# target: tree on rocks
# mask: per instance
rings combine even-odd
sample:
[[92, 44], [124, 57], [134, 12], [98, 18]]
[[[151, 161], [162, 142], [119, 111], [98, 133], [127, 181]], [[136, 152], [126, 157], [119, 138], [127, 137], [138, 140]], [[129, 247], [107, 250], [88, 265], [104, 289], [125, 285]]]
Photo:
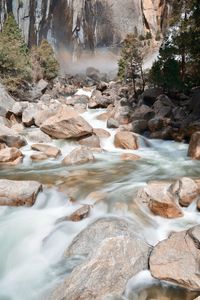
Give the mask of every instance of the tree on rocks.
[[141, 45], [137, 38], [132, 34], [128, 34], [123, 43], [123, 46], [121, 52], [121, 57], [118, 64], [119, 68], [118, 75], [120, 79], [126, 82], [131, 80], [133, 84], [134, 92], [136, 95], [136, 87], [137, 81], [141, 81], [140, 87], [143, 92], [145, 86], [145, 82], [143, 68], [143, 58], [140, 48], [141, 50]]
[[2, 31], [0, 34], [0, 75], [2, 83], [6, 85], [9, 91], [14, 92], [16, 88], [22, 84], [23, 79], [27, 80], [31, 80], [31, 71], [29, 57], [28, 52], [28, 48], [24, 41], [20, 30], [18, 27], [13, 15], [8, 15], [3, 27]]

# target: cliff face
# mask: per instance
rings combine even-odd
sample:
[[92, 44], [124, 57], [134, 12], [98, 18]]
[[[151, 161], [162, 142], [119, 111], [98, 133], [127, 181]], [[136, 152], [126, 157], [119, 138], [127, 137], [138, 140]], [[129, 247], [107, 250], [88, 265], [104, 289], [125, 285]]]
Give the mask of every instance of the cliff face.
[[26, 40], [30, 45], [39, 43], [43, 38], [47, 39], [56, 46], [63, 45], [69, 48], [74, 47], [74, 40], [84, 48], [93, 50], [97, 47], [106, 46], [111, 46], [119, 43], [125, 36], [128, 32], [136, 32], [139, 34], [144, 34], [149, 30], [154, 37], [157, 32], [162, 32], [164, 31], [168, 13], [168, 7], [165, 0], [125, 0], [121, 1], [111, 0], [0, 0], [0, 22], [2, 26], [7, 13], [13, 13], [19, 25], [22, 30]]

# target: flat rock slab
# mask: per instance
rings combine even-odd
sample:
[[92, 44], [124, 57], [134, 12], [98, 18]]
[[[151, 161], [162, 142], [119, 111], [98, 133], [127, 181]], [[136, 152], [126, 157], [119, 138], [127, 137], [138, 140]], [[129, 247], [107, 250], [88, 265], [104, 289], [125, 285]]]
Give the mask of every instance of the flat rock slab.
[[38, 194], [42, 189], [42, 185], [38, 182], [34, 181], [16, 181], [4, 179], [0, 179], [0, 205], [3, 206], [32, 206], [35, 202], [36, 198]]
[[200, 290], [200, 228], [200, 224], [186, 231], [174, 233], [167, 239], [157, 244], [153, 250], [150, 257], [150, 269], [152, 276], [161, 280], [165, 280], [182, 286], [188, 289], [196, 291]]
[[31, 148], [34, 150], [38, 151], [43, 152], [46, 156], [56, 158], [57, 156], [61, 154], [61, 153], [60, 149], [54, 146], [49, 145], [45, 144], [33, 144], [32, 143]]
[[49, 300], [85, 300], [92, 299], [99, 300], [112, 293], [122, 295], [130, 278], [148, 267], [149, 246], [143, 241], [137, 238], [131, 238], [127, 236], [115, 236], [117, 237], [107, 238], [102, 241], [98, 248], [94, 248], [94, 252], [90, 255], [86, 261], [74, 269], [70, 276], [53, 292]]

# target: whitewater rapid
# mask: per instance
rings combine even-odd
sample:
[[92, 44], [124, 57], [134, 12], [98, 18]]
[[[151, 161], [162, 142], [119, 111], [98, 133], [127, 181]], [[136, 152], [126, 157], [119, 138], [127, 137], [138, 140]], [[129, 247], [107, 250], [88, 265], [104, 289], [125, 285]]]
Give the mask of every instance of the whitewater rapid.
[[[130, 218], [134, 221], [137, 233], [152, 245], [164, 239], [173, 231], [180, 231], [200, 223], [200, 215], [197, 211], [194, 203], [188, 208], [184, 210], [184, 217], [177, 219], [165, 219], [151, 214], [147, 208], [140, 206], [137, 202], [131, 206], [139, 188], [144, 186], [150, 180], [173, 180], [181, 176], [200, 177], [200, 163], [187, 158], [187, 145], [170, 141], [150, 140], [147, 147], [140, 137], [140, 149], [134, 151], [115, 148], [113, 144], [115, 129], [107, 129], [105, 121], [97, 120], [97, 116], [106, 111], [102, 109], [85, 111], [82, 115], [90, 124], [94, 128], [101, 128], [106, 130], [110, 133], [110, 137], [101, 139], [101, 146], [104, 151], [99, 153], [93, 153], [96, 159], [95, 163], [78, 166], [62, 166], [60, 161], [78, 145], [76, 142], [54, 140], [49, 144], [59, 147], [63, 154], [56, 160], [51, 159], [41, 162], [33, 163], [29, 157], [35, 152], [31, 150], [32, 141], [28, 139], [28, 145], [21, 149], [25, 156], [23, 164], [14, 168], [0, 169], [0, 178], [15, 179], [37, 180], [44, 184], [44, 190], [39, 195], [33, 207], [0, 207], [0, 300], [34, 300], [45, 299], [46, 293], [66, 276], [79, 261], [64, 260], [63, 253], [74, 237], [90, 223], [97, 218], [104, 216], [114, 215]], [[147, 291], [151, 286], [155, 286], [174, 295], [176, 290], [171, 289], [168, 285], [164, 287], [159, 285], [158, 281], [152, 279], [149, 272], [145, 271], [129, 282], [126, 293], [127, 299], [141, 300], [146, 299]], [[94, 205], [88, 218], [76, 223], [69, 221], [61, 222], [61, 218], [69, 215], [84, 204], [92, 204], [92, 200], [86, 197], [93, 191], [105, 192], [109, 195], [108, 200]], [[66, 183], [66, 189], [78, 189], [78, 198], [76, 202], [71, 202], [67, 194], [61, 191], [60, 186]], [[137, 161], [121, 161], [119, 156], [123, 153], [133, 153], [142, 157]], [[78, 94], [86, 94], [90, 96], [91, 92], [79, 90]], [[183, 290], [178, 298], [173, 299], [185, 299]]]

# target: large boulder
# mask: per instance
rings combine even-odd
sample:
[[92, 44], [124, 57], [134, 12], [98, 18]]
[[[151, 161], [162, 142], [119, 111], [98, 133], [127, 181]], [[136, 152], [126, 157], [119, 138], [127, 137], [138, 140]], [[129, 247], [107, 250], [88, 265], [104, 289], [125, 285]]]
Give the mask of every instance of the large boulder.
[[113, 94], [102, 94], [100, 91], [96, 90], [95, 89], [89, 102], [88, 108], [89, 107], [90, 109], [99, 108], [106, 108], [111, 104], [113, 104], [115, 99]]
[[31, 148], [34, 150], [42, 152], [48, 157], [51, 157], [56, 158], [59, 154], [60, 156], [61, 152], [60, 149], [54, 146], [49, 145], [45, 144], [33, 144], [32, 143]]
[[141, 120], [142, 119], [148, 121], [153, 118], [154, 118], [155, 114], [155, 113], [150, 107], [146, 105], [143, 105], [141, 106], [137, 108], [136, 108], [131, 117], [133, 121], [137, 120]]
[[149, 105], [147, 106], [152, 106], [156, 100], [158, 96], [162, 94], [163, 90], [160, 88], [149, 88], [151, 89], [147, 89], [143, 92], [142, 96], [144, 104]]
[[72, 107], [86, 109], [89, 101], [89, 97], [88, 97], [85, 95], [74, 95], [72, 96], [67, 98], [66, 100], [66, 104], [69, 105], [74, 106]]
[[53, 293], [50, 298], [51, 299], [61, 300], [68, 299], [100, 299], [112, 293], [122, 295], [130, 278], [142, 270], [147, 269], [148, 265], [148, 258], [151, 248], [146, 242], [139, 238], [135, 232], [135, 224], [133, 221], [123, 218], [109, 217], [99, 219], [94, 222], [76, 236], [65, 253], [65, 257], [80, 256], [86, 256], [87, 257], [81, 265], [75, 268], [71, 274]]
[[22, 116], [22, 121], [25, 126], [29, 127], [35, 124], [35, 119], [34, 121], [35, 115], [37, 115], [38, 110], [37, 107], [32, 104], [29, 104], [27, 108], [23, 111]]
[[[135, 231], [135, 223], [129, 220], [124, 218], [112, 217], [105, 217], [99, 219], [92, 223], [85, 229], [80, 232], [73, 240], [71, 244], [66, 251], [65, 254], [66, 257], [73, 256], [88, 256], [93, 250], [98, 248], [101, 243], [104, 239], [113, 237], [122, 236], [126, 236], [130, 238], [134, 238], [136, 234]], [[94, 192], [88, 196], [87, 199], [92, 199], [95, 197], [93, 196]], [[101, 198], [105, 199], [106, 195], [104, 193], [103, 198], [101, 194]], [[99, 200], [99, 198], [97, 202], [101, 200]]]
[[0, 205], [3, 206], [32, 206], [35, 202], [37, 196], [39, 192], [42, 189], [42, 185], [38, 182], [34, 181], [14, 181], [12, 180], [0, 179]]
[[95, 158], [94, 157], [92, 151], [91, 151], [85, 147], [80, 147], [75, 149], [71, 152], [64, 158], [62, 162], [64, 166], [65, 165], [82, 164], [88, 163], [94, 161]]
[[127, 236], [117, 236], [115, 237], [107, 238], [101, 242], [98, 248], [94, 248], [92, 253], [84, 263], [74, 269], [67, 279], [53, 292], [49, 300], [75, 300], [79, 299], [82, 300], [91, 299], [100, 300], [104, 297], [112, 293], [116, 293], [118, 295], [122, 295], [125, 290], [128, 280], [139, 272], [148, 268], [148, 264], [149, 246], [142, 240], [138, 238], [131, 238]]
[[189, 104], [189, 108], [192, 113], [198, 117], [200, 116], [200, 109], [199, 105], [200, 93], [200, 87], [195, 87], [197, 88], [193, 88], [191, 94], [190, 102]]
[[27, 143], [25, 139], [19, 135], [13, 130], [3, 125], [1, 125], [0, 128], [0, 143], [4, 143], [9, 147], [21, 148], [22, 147], [26, 145]]
[[64, 108], [60, 110], [59, 110], [57, 114], [52, 117], [51, 117], [44, 122], [40, 127], [41, 130], [50, 136], [54, 138], [60, 139], [75, 138], [87, 135], [92, 133], [93, 130], [91, 126], [87, 123], [83, 117], [79, 116], [77, 112], [71, 108]]
[[167, 218], [175, 218], [182, 217], [183, 213], [174, 194], [171, 193], [171, 184], [170, 182], [166, 182], [154, 181], [156, 182], [151, 182], [146, 185], [139, 193], [138, 196], [140, 200], [144, 203], [146, 203], [151, 211], [156, 215]]
[[188, 156], [192, 158], [193, 159], [195, 159], [200, 160], [200, 131], [195, 133], [194, 133], [191, 138], [188, 151]]
[[7, 165], [14, 166], [18, 164], [22, 161], [23, 157], [23, 155], [21, 151], [19, 149], [15, 148], [10, 148], [6, 147], [6, 148], [0, 150], [0, 165]]
[[8, 93], [2, 84], [0, 84], [0, 116], [1, 116], [5, 117], [9, 111], [11, 111], [13, 106], [16, 102], [15, 101]]
[[149, 263], [152, 276], [156, 278], [174, 283], [182, 286], [186, 288], [191, 290], [195, 290], [199, 291], [200, 289], [199, 263], [200, 259], [200, 226], [198, 225], [186, 231], [171, 234], [169, 238], [163, 241], [156, 245], [151, 254]]
[[170, 117], [172, 112], [172, 110], [174, 107], [174, 105], [168, 97], [169, 96], [167, 96], [163, 94], [158, 97], [156, 102], [154, 103], [153, 108], [155, 112], [158, 117]]
[[125, 149], [130, 149], [134, 150], [138, 149], [138, 141], [137, 136], [132, 133], [127, 131], [122, 131], [124, 132], [117, 132], [115, 135], [114, 139], [114, 143], [115, 147]]

